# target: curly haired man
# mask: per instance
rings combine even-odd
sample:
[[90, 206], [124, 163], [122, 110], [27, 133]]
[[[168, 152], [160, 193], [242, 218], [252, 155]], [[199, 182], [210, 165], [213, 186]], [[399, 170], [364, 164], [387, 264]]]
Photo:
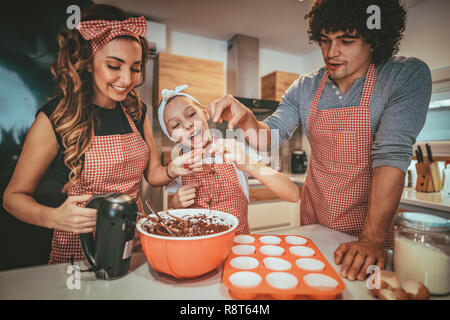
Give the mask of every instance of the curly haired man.
[[[215, 121], [228, 121], [230, 129], [237, 125], [250, 137], [250, 131], [265, 129], [267, 133], [267, 146], [260, 137], [258, 141], [249, 139], [249, 143], [260, 148], [277, 146], [290, 138], [297, 127], [302, 126], [311, 146], [311, 156], [301, 201], [300, 225], [319, 224], [358, 237], [357, 241], [341, 244], [334, 252], [335, 264], [342, 264], [341, 275], [351, 280], [363, 280], [367, 275], [368, 266], [375, 265], [384, 268], [386, 261], [386, 248], [393, 248], [393, 218], [403, 190], [404, 178], [412, 156], [412, 147], [425, 121], [431, 94], [431, 75], [428, 66], [417, 58], [395, 57], [405, 28], [406, 12], [398, 0], [316, 0], [305, 17], [308, 23], [308, 34], [311, 41], [318, 44], [322, 52], [325, 66], [299, 77], [286, 92], [276, 112], [263, 121], [257, 121], [252, 112], [229, 95], [213, 101], [209, 107]], [[379, 14], [378, 28], [369, 28], [366, 20], [377, 18], [369, 13], [368, 6], [377, 6]]]

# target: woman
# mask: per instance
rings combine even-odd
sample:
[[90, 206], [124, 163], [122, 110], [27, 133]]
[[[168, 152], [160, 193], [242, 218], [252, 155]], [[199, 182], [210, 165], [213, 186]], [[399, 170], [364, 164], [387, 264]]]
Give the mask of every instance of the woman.
[[[105, 5], [96, 5], [84, 11], [77, 29], [60, 32], [59, 37], [60, 52], [51, 70], [57, 81], [56, 97], [39, 109], [35, 120], [28, 133], [14, 173], [4, 195], [4, 208], [18, 219], [28, 223], [54, 229], [49, 263], [66, 262], [70, 259], [79, 260], [84, 258], [77, 234], [95, 231], [97, 210], [83, 207], [92, 195], [113, 192], [127, 193], [137, 202], [139, 210], [143, 210], [140, 192], [142, 174], [151, 186], [163, 186], [178, 176], [194, 172], [200, 168], [193, 161], [198, 159], [192, 153], [176, 159], [166, 167], [161, 166], [146, 112], [146, 106], [140, 100], [135, 90], [141, 79], [143, 83], [148, 53], [148, 44], [144, 37], [146, 30], [145, 18], [128, 18], [120, 9]], [[139, 250], [139, 240], [135, 237], [133, 251]]]

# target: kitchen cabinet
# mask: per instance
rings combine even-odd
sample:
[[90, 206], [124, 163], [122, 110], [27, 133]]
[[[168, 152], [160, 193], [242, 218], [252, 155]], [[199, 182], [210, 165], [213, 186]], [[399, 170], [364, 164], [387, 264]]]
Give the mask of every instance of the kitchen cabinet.
[[[249, 189], [249, 197], [248, 218], [250, 230], [251, 233], [267, 232], [277, 230], [296, 227], [300, 226], [300, 202], [294, 203], [288, 202], [280, 199], [264, 186], [258, 185], [251, 185]], [[170, 204], [174, 195], [164, 192], [163, 199], [163, 207], [165, 211], [170, 207]]]
[[[300, 225], [300, 202], [294, 203], [289, 202], [279, 199], [274, 193], [264, 186], [258, 185], [254, 185], [249, 188], [249, 201], [248, 218], [251, 233], [267, 232], [275, 230], [279, 230], [288, 228], [297, 227]], [[299, 185], [300, 191], [301, 193], [301, 188]]]
[[273, 231], [296, 227], [300, 226], [300, 202], [292, 203], [280, 200], [281, 201], [276, 201], [253, 203], [249, 203], [248, 214], [248, 218], [250, 229], [250, 233], [256, 233]]
[[261, 78], [261, 99], [273, 100], [280, 101], [282, 97], [285, 92], [290, 86], [299, 76], [299, 74], [280, 71], [275, 71]]
[[[300, 222], [299, 212], [300, 210], [300, 202], [294, 204], [280, 200], [256, 179], [249, 179], [250, 188], [249, 189], [249, 223], [251, 232], [268, 232], [286, 228], [299, 226]], [[402, 195], [396, 214], [403, 211], [412, 211], [437, 215], [449, 219], [450, 217], [450, 197], [444, 196], [444, 191], [433, 193], [416, 192], [413, 188], [405, 188]], [[286, 173], [295, 184], [301, 188], [305, 181], [306, 174], [296, 174]], [[163, 207], [167, 209], [168, 199], [172, 196], [163, 191]]]
[[156, 82], [154, 87], [156, 91], [154, 105], [158, 105], [161, 98], [161, 90], [165, 88], [169, 89], [173, 89], [178, 86], [185, 84], [190, 86], [184, 91], [193, 96], [204, 106], [208, 106], [211, 101], [224, 95], [224, 70], [223, 63], [219, 61], [189, 57], [165, 53], [159, 53], [157, 60], [155, 71], [156, 75]]

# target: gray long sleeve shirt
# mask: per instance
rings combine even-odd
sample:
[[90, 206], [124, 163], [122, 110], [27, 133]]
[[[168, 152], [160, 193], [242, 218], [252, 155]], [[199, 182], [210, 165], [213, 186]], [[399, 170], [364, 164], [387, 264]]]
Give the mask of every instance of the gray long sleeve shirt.
[[[369, 107], [371, 130], [373, 136], [372, 151], [372, 168], [384, 166], [391, 166], [406, 172], [412, 158], [412, 147], [425, 122], [431, 95], [431, 74], [427, 65], [417, 58], [393, 57], [377, 66], [377, 77]], [[308, 138], [308, 124], [307, 117], [312, 100], [324, 73], [325, 66], [308, 74], [301, 75], [289, 88], [283, 96], [282, 101], [276, 111], [264, 121], [271, 130], [272, 148], [276, 147], [291, 137], [297, 127], [301, 124]], [[356, 79], [352, 87], [343, 95], [333, 81], [328, 80], [326, 84], [317, 107], [321, 110], [359, 105], [366, 76]]]

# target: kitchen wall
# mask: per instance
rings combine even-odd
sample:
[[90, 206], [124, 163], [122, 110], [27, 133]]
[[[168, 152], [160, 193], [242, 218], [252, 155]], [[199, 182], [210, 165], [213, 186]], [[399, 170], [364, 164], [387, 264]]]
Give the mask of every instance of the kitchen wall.
[[[448, 40], [448, 32], [450, 29], [450, 20], [447, 15], [450, 11], [450, 1], [446, 0], [427, 0], [413, 7], [408, 10], [407, 26], [397, 55], [406, 57], [413, 56], [421, 59], [426, 62], [432, 71], [438, 69], [446, 67], [450, 65], [450, 43]], [[323, 65], [322, 57], [320, 50], [316, 50], [308, 54], [302, 56], [304, 65], [308, 67], [312, 70]]]
[[[408, 10], [408, 15], [405, 33], [400, 45], [400, 49], [397, 55], [409, 57], [414, 56], [426, 62], [432, 71], [439, 70], [450, 66], [450, 43], [448, 40], [448, 30], [450, 30], [450, 19], [447, 18], [450, 11], [450, 1], [446, 0], [428, 0], [422, 2]], [[321, 51], [317, 49], [308, 54], [302, 56], [303, 61], [304, 71], [311, 70], [321, 67], [323, 63]], [[302, 145], [309, 157], [310, 149], [307, 139], [302, 134]], [[434, 111], [431, 111], [427, 120], [431, 122], [430, 117]], [[447, 109], [447, 118], [449, 113]]]
[[[218, 40], [201, 37], [178, 32], [167, 31], [167, 35], [166, 48], [165, 52], [191, 57], [208, 59], [221, 61], [224, 65], [225, 84], [226, 82], [227, 54], [227, 42]], [[304, 72], [304, 65], [303, 58], [300, 56], [283, 53], [271, 50], [260, 49], [260, 77], [270, 73], [276, 70], [296, 73], [300, 73]], [[158, 32], [156, 29], [152, 32]]]
[[450, 20], [448, 16], [450, 9], [450, 1], [446, 0], [429, 0], [419, 4], [408, 11], [408, 18], [407, 27], [404, 38], [401, 43], [399, 55], [408, 56], [413, 56], [421, 59], [427, 63], [432, 71], [445, 67], [450, 66], [450, 43], [448, 40], [448, 33], [450, 29]]
[[[426, 62], [432, 71], [450, 65], [450, 42], [446, 41], [448, 37], [447, 34], [450, 29], [450, 19], [446, 16], [450, 9], [450, 0], [427, 0], [409, 9], [408, 14], [407, 26], [398, 55], [418, 57]], [[154, 28], [150, 31], [153, 37], [157, 37], [159, 32], [166, 31], [166, 42], [163, 46], [166, 52], [187, 56], [221, 61], [224, 66], [225, 84], [226, 82], [227, 50], [226, 41], [211, 39], [168, 30], [160, 30]], [[312, 52], [302, 55], [293, 55], [260, 48], [260, 77], [277, 70], [302, 74], [323, 66], [323, 61], [321, 53], [316, 44], [311, 44]], [[281, 147], [282, 170], [289, 170], [289, 152], [295, 148], [304, 148], [309, 159], [310, 153], [310, 148], [307, 140], [300, 127], [291, 139]], [[160, 138], [168, 143], [170, 141]]]
[[[224, 82], [226, 85], [227, 51], [227, 42], [218, 40], [201, 37], [179, 32], [169, 31], [164, 25], [150, 21], [149, 27], [150, 33], [148, 41], [157, 42], [157, 51], [197, 58], [216, 60], [222, 62], [224, 66]], [[260, 77], [277, 70], [301, 74], [305, 69], [303, 57], [264, 49], [260, 49]], [[294, 133], [294, 138], [290, 140], [280, 148], [281, 165], [283, 170], [289, 170], [289, 159], [291, 150], [295, 148], [300, 149], [302, 140], [301, 135], [301, 127]], [[153, 130], [155, 141], [160, 151], [170, 151], [172, 144], [166, 136], [161, 132], [160, 127], [157, 121], [153, 121]], [[226, 94], [226, 86], [223, 93]]]
[[[19, 1], [3, 3], [0, 13], [7, 13], [8, 19], [2, 16], [0, 20], [0, 152], [0, 201], [16, 165], [26, 133], [34, 120], [37, 109], [45, 103], [49, 97], [53, 96], [55, 83], [50, 73], [50, 65], [56, 58], [58, 47], [56, 34], [65, 26], [67, 17], [66, 10], [69, 5], [78, 5], [81, 9], [91, 5], [91, 0], [31, 1]], [[51, 238], [51, 230], [31, 225], [13, 218], [0, 204], [0, 250], [2, 254], [0, 260], [0, 270], [16, 267], [21, 267], [47, 263]]]

